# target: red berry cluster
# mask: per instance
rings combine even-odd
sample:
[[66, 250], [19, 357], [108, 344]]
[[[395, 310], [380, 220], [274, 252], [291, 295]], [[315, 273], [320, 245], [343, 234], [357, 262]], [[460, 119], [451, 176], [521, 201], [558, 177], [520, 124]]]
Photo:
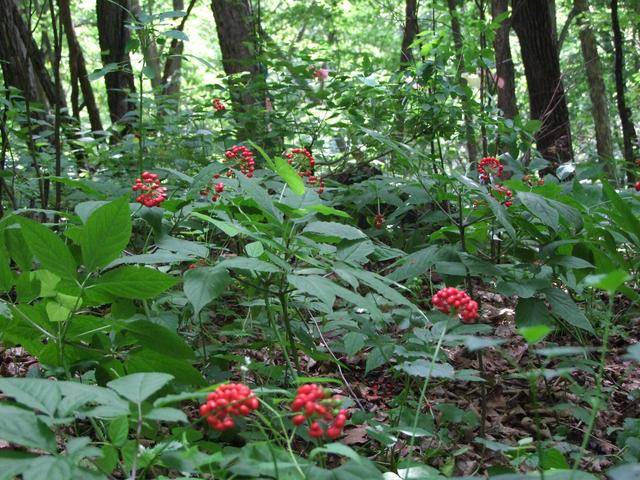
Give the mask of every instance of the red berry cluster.
[[226, 110], [226, 107], [225, 106], [219, 98], [215, 98], [214, 100], [213, 98], [212, 104], [213, 106], [216, 111], [222, 111]]
[[[310, 436], [314, 438], [319, 438], [325, 435], [331, 439], [337, 439], [341, 434], [347, 419], [347, 412], [337, 408], [340, 403], [340, 399], [332, 396], [330, 391], [321, 387], [316, 384], [307, 384], [298, 388], [297, 394], [290, 406], [294, 412], [302, 412], [291, 419], [296, 426], [300, 426], [308, 420], [311, 422], [308, 431]], [[329, 424], [325, 431], [318, 420], [322, 420]]]
[[379, 230], [382, 229], [383, 223], [384, 225], [385, 220], [384, 216], [380, 213], [377, 213], [374, 218], [374, 222], [375, 228]]
[[232, 416], [246, 416], [259, 407], [259, 400], [247, 386], [242, 384], [231, 383], [222, 385], [208, 395], [207, 402], [201, 405], [199, 410], [202, 417], [206, 418], [207, 423], [214, 429], [220, 431], [224, 431], [235, 427], [235, 422]]
[[[227, 160], [237, 159], [237, 166], [241, 172], [249, 178], [253, 177], [253, 175], [255, 168], [255, 161], [253, 152], [246, 147], [234, 145], [233, 147], [225, 152], [225, 156]], [[233, 171], [230, 167], [226, 174], [229, 177], [233, 176]]]
[[503, 172], [503, 166], [499, 159], [492, 157], [486, 157], [482, 158], [478, 166], [478, 171], [481, 182], [488, 183], [492, 174], [499, 178], [502, 178]]
[[[492, 186], [493, 191], [497, 193], [497, 197], [499, 199], [503, 200], [503, 203], [506, 207], [510, 207], [512, 204], [512, 200], [513, 195], [511, 190], [500, 184]], [[496, 199], [496, 196], [492, 191], [491, 195]]]
[[[225, 187], [223, 182], [218, 182], [212, 187], [215, 193], [211, 196], [211, 200], [214, 202], [220, 198], [220, 194], [224, 191]], [[211, 189], [212, 188], [208, 187], [201, 190], [200, 193], [203, 196], [207, 196], [211, 193]], [[220, 174], [216, 174], [212, 177], [217, 180], [220, 176]]]
[[306, 178], [307, 183], [310, 185], [318, 185], [318, 193], [324, 193], [324, 182], [321, 176], [315, 176], [315, 159], [307, 148], [294, 148], [289, 152], [285, 152], [284, 155], [290, 165], [293, 165], [295, 159], [299, 171], [298, 173], [301, 177]]
[[639, 181], [635, 183], [635, 190], [640, 192], [640, 181]]
[[132, 186], [132, 190], [141, 192], [136, 199], [137, 202], [147, 207], [154, 207], [159, 205], [166, 200], [166, 188], [161, 185], [158, 175], [146, 171], [142, 173], [141, 178], [136, 178], [134, 185]]
[[468, 294], [453, 287], [447, 287], [436, 293], [432, 298], [432, 303], [437, 309], [446, 314], [456, 313], [465, 323], [472, 323], [474, 319], [478, 318], [478, 306], [477, 302], [471, 299]]

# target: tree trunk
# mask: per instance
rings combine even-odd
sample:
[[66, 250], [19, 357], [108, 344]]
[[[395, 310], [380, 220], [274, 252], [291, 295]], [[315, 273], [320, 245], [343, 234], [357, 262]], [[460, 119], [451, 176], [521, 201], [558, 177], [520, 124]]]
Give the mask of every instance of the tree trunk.
[[637, 141], [637, 137], [633, 122], [631, 109], [626, 105], [624, 74], [624, 64], [623, 37], [619, 21], [617, 0], [611, 0], [610, 6], [611, 10], [612, 26], [614, 39], [615, 65], [614, 69], [615, 73], [616, 95], [617, 105], [622, 128], [623, 138], [623, 153], [626, 165], [627, 181], [630, 186], [635, 182], [635, 176], [634, 172], [635, 164], [634, 145]]
[[4, 12], [0, 16], [0, 63], [5, 84], [20, 90], [26, 101], [46, 103], [46, 98], [41, 97], [34, 71], [31, 67], [26, 45], [23, 41], [17, 26], [22, 20], [13, 0], [0, 0], [0, 11]]
[[569, 114], [562, 81], [554, 29], [548, 0], [513, 0], [512, 24], [519, 38], [529, 93], [530, 114], [531, 118], [540, 120], [542, 124], [536, 136], [537, 147], [543, 157], [552, 162], [550, 171], [554, 171], [558, 162], [565, 162], [573, 159]]
[[[496, 81], [498, 101], [498, 107], [503, 113], [504, 117], [511, 119], [518, 115], [517, 100], [515, 90], [515, 71], [510, 46], [509, 34], [511, 26], [511, 22], [510, 18], [506, 18], [502, 22], [496, 32], [493, 44], [495, 53], [496, 63]], [[508, 11], [508, 0], [492, 0], [492, 17], [494, 20], [499, 16]]]
[[[455, 49], [456, 49], [457, 74], [459, 82], [467, 89], [467, 81], [462, 75], [464, 68], [463, 43], [460, 23], [458, 19], [456, 10], [458, 2], [457, 0], [447, 0], [448, 7], [450, 15], [451, 27]], [[469, 163], [474, 164], [477, 159], [477, 148], [473, 131], [472, 120], [469, 112], [468, 103], [468, 99], [463, 100], [463, 114], [465, 131], [466, 147]]]
[[105, 76], [109, 111], [112, 124], [122, 121], [123, 117], [130, 111], [135, 109], [135, 105], [127, 100], [129, 93], [135, 91], [134, 78], [126, 46], [131, 34], [125, 25], [129, 16], [129, 0], [97, 0], [96, 4], [99, 41], [103, 65], [118, 64], [118, 70], [108, 72]]
[[592, 112], [595, 126], [596, 142], [598, 155], [604, 163], [605, 169], [611, 176], [613, 172], [612, 159], [612, 139], [605, 85], [603, 78], [602, 66], [597, 49], [596, 38], [587, 18], [590, 13], [586, 0], [574, 0], [574, 7], [576, 11], [581, 47], [589, 89], [589, 93], [592, 106]]
[[[54, 83], [51, 78], [45, 62], [45, 57], [43, 53], [36, 43], [28, 26], [23, 19], [15, 2], [11, 0], [0, 0], [0, 11], [4, 16], [13, 18], [14, 24], [17, 31], [26, 50], [26, 54], [30, 61], [30, 66], [33, 73], [37, 80], [36, 84], [36, 88], [41, 90], [46, 98], [47, 102], [52, 105], [59, 103], [62, 109], [66, 109], [66, 102], [64, 95], [59, 99]], [[17, 38], [11, 40], [16, 42]]]
[[[163, 93], [166, 95], [179, 95], [180, 91], [181, 76], [182, 56], [184, 48], [184, 43], [176, 38], [172, 38], [165, 63], [162, 78]], [[176, 30], [183, 31], [186, 22], [195, 4], [195, 0], [191, 0], [184, 17]], [[173, 0], [173, 7], [175, 11], [180, 11], [184, 9], [184, 0]]]
[[[238, 135], [242, 141], [248, 139], [260, 140], [266, 132], [266, 127], [263, 113], [266, 94], [266, 78], [257, 60], [258, 50], [258, 30], [249, 0], [212, 0], [212, 8], [216, 24], [224, 71], [229, 77], [229, 88], [234, 109], [237, 113], [244, 114], [254, 110], [252, 115], [237, 115], [236, 119], [240, 125]], [[242, 77], [235, 75], [245, 73]]]
[[69, 64], [72, 76], [76, 78], [83, 96], [83, 102], [86, 107], [92, 130], [97, 131], [103, 130], [100, 114], [96, 102], [91, 84], [89, 80], [83, 53], [75, 32], [71, 15], [69, 0], [57, 0], [59, 10], [59, 14], [64, 27], [69, 53]]
[[406, 0], [405, 13], [405, 23], [403, 37], [401, 47], [400, 62], [401, 68], [405, 68], [407, 64], [412, 63], [414, 58], [413, 56], [412, 45], [419, 31], [418, 18], [417, 13], [418, 7], [417, 0]]

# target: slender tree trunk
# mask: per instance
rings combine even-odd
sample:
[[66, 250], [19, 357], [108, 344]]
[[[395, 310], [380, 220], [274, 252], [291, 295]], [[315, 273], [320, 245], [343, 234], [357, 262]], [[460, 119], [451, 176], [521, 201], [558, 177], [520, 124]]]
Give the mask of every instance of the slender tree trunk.
[[565, 162], [573, 159], [569, 114], [561, 74], [557, 49], [557, 44], [548, 0], [513, 0], [512, 24], [519, 38], [529, 93], [530, 114], [532, 119], [539, 119], [543, 123], [536, 136], [537, 147], [543, 157], [552, 162], [550, 171], [554, 171], [558, 162]]
[[[176, 38], [173, 38], [170, 45], [166, 61], [165, 62], [162, 78], [163, 93], [166, 95], [177, 95], [180, 93], [181, 79], [182, 55], [184, 48], [184, 43]], [[187, 20], [195, 4], [195, 0], [191, 0], [187, 8], [185, 15], [177, 28], [178, 31], [183, 31]], [[184, 0], [173, 0], [173, 10], [180, 11], [184, 9]]]
[[[251, 138], [258, 141], [267, 132], [263, 113], [266, 96], [266, 78], [258, 62], [257, 57], [259, 48], [256, 21], [249, 0], [213, 0], [211, 4], [216, 24], [224, 71], [229, 77], [229, 89], [231, 94], [234, 110], [241, 114], [254, 110], [253, 115], [236, 115], [239, 126], [238, 136], [243, 140]], [[240, 78], [235, 74], [246, 73]]]
[[130, 6], [128, 0], [96, 0], [99, 40], [103, 65], [115, 64], [119, 67], [115, 71], [111, 71], [105, 75], [109, 111], [112, 124], [120, 122], [127, 113], [135, 109], [135, 105], [127, 100], [130, 92], [135, 92], [135, 87], [129, 55], [125, 48], [130, 37], [130, 32], [126, 27], [126, 23], [130, 17]]
[[418, 18], [418, 4], [417, 0], [406, 0], [405, 11], [405, 23], [403, 37], [401, 47], [400, 62], [401, 68], [405, 68], [408, 64], [412, 63], [414, 58], [413, 56], [412, 45], [419, 31]]
[[[468, 88], [466, 79], [462, 76], [464, 69], [463, 42], [460, 23], [457, 14], [457, 10], [458, 0], [447, 0], [448, 7], [450, 15], [451, 27], [455, 49], [456, 49], [457, 74], [460, 84], [466, 89]], [[474, 134], [471, 115], [469, 113], [469, 99], [463, 100], [463, 114], [465, 131], [466, 147], [469, 163], [473, 165], [477, 160], [477, 147]]]
[[[495, 34], [495, 38], [493, 43], [496, 61], [496, 82], [498, 102], [498, 108], [502, 111], [505, 118], [513, 118], [518, 115], [517, 100], [515, 90], [515, 72], [514, 65], [511, 53], [509, 34], [511, 26], [511, 22], [510, 18], [506, 18], [501, 23]], [[499, 16], [507, 12], [509, 0], [492, 0], [492, 17], [494, 20]]]
[[[97, 131], [103, 130], [102, 124], [99, 111], [91, 84], [89, 80], [85, 61], [82, 50], [74, 29], [70, 8], [69, 0], [57, 0], [59, 12], [66, 36], [69, 54], [69, 63], [72, 76], [76, 78], [81, 90], [83, 99], [83, 103], [86, 107], [92, 130]], [[78, 105], [78, 111], [80, 110]]]
[[577, 13], [577, 18], [581, 47], [589, 89], [589, 93], [592, 106], [592, 112], [595, 126], [596, 142], [598, 155], [604, 163], [605, 169], [610, 175], [614, 173], [612, 162], [613, 155], [612, 150], [612, 138], [606, 92], [602, 70], [602, 66], [598, 52], [594, 33], [589, 23], [588, 16], [590, 15], [587, 0], [574, 0], [574, 8]]
[[[26, 50], [26, 54], [30, 60], [30, 67], [37, 80], [36, 84], [36, 88], [42, 90], [47, 101], [51, 105], [60, 104], [62, 109], [66, 109], [66, 101], [64, 97], [58, 98], [56, 89], [45, 63], [45, 57], [42, 51], [38, 46], [33, 37], [31, 30], [22, 17], [15, 2], [11, 0], [0, 0], [0, 12], [3, 12], [1, 16], [9, 17], [13, 18], [15, 27]], [[11, 41], [16, 41], [16, 37]]]
[[611, 0], [610, 4], [615, 56], [615, 77], [617, 105], [622, 128], [623, 138], [623, 153], [626, 165], [627, 181], [630, 186], [635, 182], [635, 173], [634, 175], [635, 162], [634, 145], [637, 141], [637, 136], [633, 122], [631, 109], [627, 106], [625, 96], [624, 63], [623, 37], [619, 21], [617, 0]]

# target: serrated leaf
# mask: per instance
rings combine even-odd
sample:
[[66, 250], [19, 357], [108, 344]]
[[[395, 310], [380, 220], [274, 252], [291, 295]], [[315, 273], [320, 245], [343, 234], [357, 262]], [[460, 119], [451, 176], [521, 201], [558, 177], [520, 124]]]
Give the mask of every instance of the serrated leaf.
[[171, 276], [151, 268], [131, 266], [123, 266], [108, 272], [100, 277], [88, 288], [99, 293], [104, 293], [118, 297], [133, 299], [149, 299], [157, 296], [170, 288], [176, 284], [178, 280]]
[[183, 289], [187, 298], [194, 308], [194, 314], [196, 317], [203, 308], [212, 301], [220, 296], [232, 281], [232, 279], [226, 269], [218, 267], [200, 267], [187, 271], [184, 276], [184, 282]]
[[24, 218], [20, 219], [21, 232], [24, 240], [32, 252], [43, 268], [63, 278], [75, 280], [76, 276], [76, 262], [66, 244], [62, 241], [60, 237], [44, 226], [34, 221]]

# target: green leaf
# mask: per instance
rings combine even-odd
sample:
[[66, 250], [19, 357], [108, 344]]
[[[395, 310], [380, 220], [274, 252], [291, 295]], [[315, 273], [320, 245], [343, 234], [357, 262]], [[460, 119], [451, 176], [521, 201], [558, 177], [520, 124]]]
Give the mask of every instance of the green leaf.
[[163, 35], [163, 36], [180, 41], [189, 41], [189, 37], [182, 31], [173, 29], [175, 30], [169, 30], [161, 34]]
[[324, 205], [311, 205], [313, 206], [304, 207], [303, 210], [308, 211], [313, 211], [327, 216], [332, 215], [344, 218], [352, 218], [349, 214], [343, 211], [335, 209], [335, 208]]
[[254, 242], [252, 242], [246, 245], [245, 246], [245, 250], [247, 254], [250, 257], [257, 258], [261, 256], [264, 252], [264, 247], [262, 243], [258, 241]]
[[169, 407], [162, 408], [155, 408], [145, 414], [145, 418], [148, 419], [157, 421], [174, 422], [188, 423], [188, 419], [184, 412], [178, 409]]
[[21, 409], [4, 403], [0, 403], [0, 439], [26, 447], [40, 449], [52, 453], [56, 451], [57, 447], [54, 433], [41, 422], [33, 412]]
[[308, 224], [303, 231], [305, 233], [310, 233], [328, 237], [336, 237], [340, 239], [355, 240], [366, 238], [366, 235], [358, 229], [352, 226], [334, 222], [329, 222], [317, 221]]
[[227, 286], [231, 284], [233, 280], [226, 269], [218, 267], [199, 267], [187, 271], [184, 276], [183, 290], [187, 298], [194, 308], [194, 315], [197, 316], [204, 307], [223, 293]]
[[636, 480], [640, 479], [640, 463], [635, 463], [631, 464], [621, 465], [607, 471], [607, 474], [610, 480]]
[[149, 299], [157, 296], [170, 288], [176, 284], [178, 280], [171, 276], [151, 268], [131, 266], [125, 266], [110, 271], [103, 275], [93, 284], [89, 288], [99, 293], [104, 293], [119, 297], [133, 299]]
[[545, 225], [557, 231], [559, 227], [559, 214], [557, 209], [553, 208], [545, 198], [537, 194], [530, 192], [518, 192], [517, 197], [527, 209]]
[[164, 372], [172, 375], [175, 379], [175, 383], [186, 385], [204, 386], [206, 383], [201, 373], [189, 363], [183, 359], [170, 358], [156, 351], [145, 348], [129, 355], [128, 360], [124, 363], [128, 372]]
[[622, 270], [616, 270], [605, 274], [590, 275], [585, 278], [584, 281], [587, 285], [604, 290], [611, 294], [615, 293], [621, 285], [623, 285], [630, 277], [626, 271]]
[[255, 258], [241, 257], [230, 257], [217, 264], [216, 268], [224, 268], [234, 270], [236, 269], [260, 272], [273, 273], [281, 271], [279, 268], [272, 264]]
[[403, 258], [395, 263], [390, 267], [391, 269], [396, 268], [386, 277], [391, 280], [399, 282], [409, 279], [415, 278], [421, 275], [434, 264], [439, 247], [435, 245], [433, 245], [413, 253]]
[[47, 414], [52, 418], [55, 414], [56, 410], [62, 398], [59, 386], [55, 381], [43, 379], [27, 378], [2, 378], [0, 381], [0, 390], [5, 395], [14, 398], [16, 402], [33, 409]]
[[112, 381], [107, 383], [107, 386], [124, 398], [134, 403], [139, 404], [143, 402], [162, 388], [174, 378], [172, 375], [161, 373], [135, 373]]
[[88, 272], [92, 272], [107, 265], [118, 258], [129, 242], [132, 229], [132, 225], [129, 206], [126, 196], [106, 204], [96, 209], [87, 220], [84, 227], [81, 246], [84, 264]]
[[257, 180], [252, 178], [250, 179], [241, 174], [238, 177], [239, 184], [242, 190], [253, 199], [257, 207], [271, 217], [281, 223], [283, 219], [283, 214], [276, 207], [265, 189], [260, 186]]
[[542, 325], [534, 325], [526, 327], [519, 328], [518, 331], [529, 344], [534, 344], [539, 342], [543, 340], [552, 330], [552, 328], [546, 325], [540, 324]]
[[452, 379], [455, 375], [454, 369], [451, 365], [442, 363], [433, 363], [429, 360], [424, 359], [420, 359], [410, 362], [404, 362], [398, 367], [410, 375], [425, 378], [447, 378]]
[[287, 184], [292, 191], [297, 195], [304, 195], [305, 191], [304, 183], [298, 173], [287, 161], [280, 157], [277, 157], [274, 162], [274, 169], [278, 174]]
[[129, 427], [129, 416], [122, 416], [114, 419], [109, 423], [108, 432], [109, 438], [114, 445], [118, 447], [122, 447], [128, 439]]
[[146, 320], [139, 320], [126, 324], [126, 329], [134, 335], [142, 346], [158, 351], [169, 357], [186, 359], [190, 359], [194, 358], [194, 353], [190, 346], [186, 343], [183, 337], [163, 326]]
[[71, 279], [75, 279], [77, 265], [66, 244], [57, 235], [47, 228], [40, 224], [31, 220], [20, 218], [21, 229], [24, 240], [44, 269], [48, 270], [62, 278]]
[[582, 329], [591, 333], [595, 333], [589, 321], [581, 310], [577, 306], [570, 296], [563, 291], [557, 288], [550, 288], [543, 291], [544, 294], [551, 307], [552, 312], [562, 320], [578, 328]]
[[24, 452], [12, 450], [2, 449], [0, 452], [0, 480], [13, 480], [29, 468], [36, 457], [35, 455]]
[[536, 298], [519, 298], [516, 308], [515, 315], [515, 319], [518, 330], [519, 329], [541, 325], [549, 327], [553, 326], [554, 322], [549, 313], [547, 306], [543, 300]]
[[343, 339], [345, 351], [346, 354], [351, 357], [358, 353], [364, 346], [367, 338], [366, 335], [356, 332], [350, 332], [345, 335]]
[[218, 220], [198, 212], [193, 212], [189, 215], [210, 223], [214, 225], [221, 230], [230, 237], [233, 237], [239, 234], [241, 232], [237, 228], [230, 223]]

